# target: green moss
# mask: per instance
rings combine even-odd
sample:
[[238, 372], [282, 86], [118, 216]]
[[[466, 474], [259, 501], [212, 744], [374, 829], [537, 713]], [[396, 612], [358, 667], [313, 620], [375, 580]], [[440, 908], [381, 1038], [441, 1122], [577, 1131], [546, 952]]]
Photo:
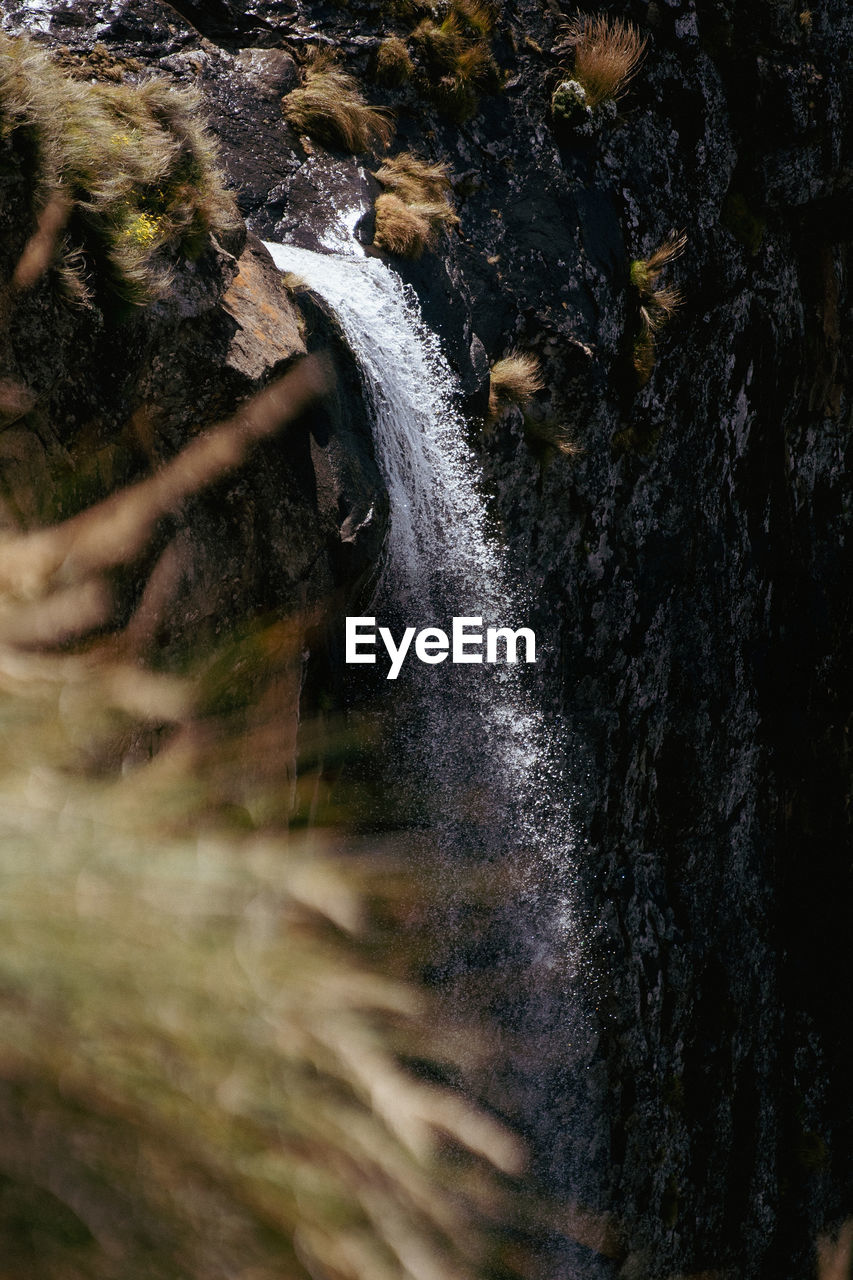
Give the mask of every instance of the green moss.
[[565, 79], [558, 84], [551, 97], [551, 112], [555, 122], [568, 127], [573, 127], [586, 121], [590, 114], [590, 110], [587, 104], [587, 95], [583, 87], [578, 81], [571, 79]]
[[630, 265], [630, 269], [629, 273], [631, 285], [635, 288], [642, 292], [646, 292], [650, 287], [647, 265], [646, 260], [633, 260]]

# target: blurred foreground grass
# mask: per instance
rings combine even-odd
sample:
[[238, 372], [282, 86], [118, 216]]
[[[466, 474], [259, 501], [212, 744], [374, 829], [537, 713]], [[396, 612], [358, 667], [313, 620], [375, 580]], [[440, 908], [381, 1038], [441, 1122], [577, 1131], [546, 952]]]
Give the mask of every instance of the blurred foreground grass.
[[[328, 389], [328, 368], [309, 357], [146, 477], [55, 526], [4, 532], [0, 558], [0, 1280], [301, 1280], [467, 1280], [524, 1274], [524, 1256], [512, 1227], [513, 1185], [525, 1158], [519, 1141], [449, 1084], [485, 1047], [474, 1027], [462, 1035], [447, 1026], [418, 981], [425, 937], [407, 954], [405, 921], [442, 895], [437, 878], [407, 875], [398, 851], [359, 857], [342, 840], [350, 799], [330, 785], [329, 762], [359, 748], [343, 726], [300, 724], [304, 638], [317, 617], [222, 618], [220, 640], [198, 639], [183, 661], [166, 663], [151, 640], [181, 587], [173, 565], [154, 554], [165, 527], [191, 517], [196, 495], [238, 470], [257, 443], [275, 435]], [[0, 332], [15, 314], [16, 298], [47, 270], [58, 231], [43, 213], [1, 303]], [[26, 405], [26, 389], [6, 381], [5, 400]], [[297, 770], [297, 726], [306, 749]]]
[[[475, 1034], [451, 1033], [407, 972], [405, 949], [383, 956], [395, 924], [440, 886], [423, 876], [416, 887], [393, 857], [333, 853], [340, 837], [318, 827], [293, 835], [274, 823], [246, 834], [208, 799], [195, 754], [168, 748], [187, 736], [194, 682], [129, 671], [85, 654], [24, 653], [6, 649], [0, 653], [0, 1233], [3, 1277], [343, 1277], [433, 1280], [519, 1273], [520, 1257], [510, 1238], [511, 1186], [523, 1163], [522, 1147], [503, 1127], [437, 1079], [443, 1067], [462, 1068], [483, 1046]], [[123, 726], [160, 725], [160, 755], [111, 772], [86, 767]], [[127, 709], [129, 687], [146, 697], [146, 715]], [[219, 721], [223, 754], [233, 751], [235, 732]], [[435, 1064], [432, 1074], [404, 1065], [413, 1060]]]

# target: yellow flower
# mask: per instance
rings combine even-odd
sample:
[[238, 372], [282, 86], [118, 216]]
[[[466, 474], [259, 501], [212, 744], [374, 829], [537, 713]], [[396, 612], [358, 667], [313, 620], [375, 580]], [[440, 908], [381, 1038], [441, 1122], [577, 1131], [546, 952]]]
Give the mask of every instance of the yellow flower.
[[133, 216], [124, 229], [124, 235], [138, 245], [144, 247], [150, 246], [157, 239], [160, 232], [160, 220], [144, 211]]

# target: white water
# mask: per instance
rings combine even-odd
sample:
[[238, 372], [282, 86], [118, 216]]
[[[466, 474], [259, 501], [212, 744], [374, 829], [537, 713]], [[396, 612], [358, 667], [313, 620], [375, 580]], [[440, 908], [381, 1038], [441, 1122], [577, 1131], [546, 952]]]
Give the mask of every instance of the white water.
[[[297, 274], [324, 299], [336, 315], [361, 371], [372, 414], [376, 460], [390, 496], [390, 524], [382, 572], [370, 613], [394, 615], [401, 625], [448, 627], [452, 615], [482, 616], [485, 625], [527, 625], [519, 595], [510, 589], [500, 550], [490, 535], [475, 462], [465, 439], [466, 425], [454, 402], [455, 381], [434, 334], [424, 325], [414, 293], [380, 260], [363, 256], [353, 240], [343, 254], [338, 240], [331, 255], [274, 243], [266, 245], [280, 269]], [[405, 665], [416, 718], [407, 721], [423, 776], [421, 785], [434, 791], [434, 815], [445, 832], [445, 843], [471, 844], [471, 826], [465, 828], [474, 789], [478, 794], [478, 837], [506, 850], [524, 850], [559, 873], [564, 900], [557, 914], [567, 916], [571, 833], [560, 756], [546, 720], [528, 692], [520, 668], [509, 666], [424, 666], [411, 656]], [[487, 823], [482, 820], [484, 804], [490, 811]], [[398, 687], [389, 684], [390, 696], [398, 696]]]
[[[398, 595], [417, 611], [408, 620], [419, 628], [436, 622], [448, 601], [447, 576], [452, 575], [456, 589], [466, 594], [466, 584], [474, 584], [485, 615], [495, 622], [505, 600], [499, 557], [487, 536], [484, 507], [476, 491], [476, 473], [464, 439], [464, 425], [453, 403], [454, 380], [435, 336], [423, 324], [416, 303], [397, 275], [376, 258], [320, 254], [301, 248], [267, 244], [279, 268], [300, 275], [331, 306], [360, 365], [372, 414], [376, 459], [389, 493], [391, 516], [384, 573]], [[468, 610], [462, 598], [450, 613], [465, 614]]]

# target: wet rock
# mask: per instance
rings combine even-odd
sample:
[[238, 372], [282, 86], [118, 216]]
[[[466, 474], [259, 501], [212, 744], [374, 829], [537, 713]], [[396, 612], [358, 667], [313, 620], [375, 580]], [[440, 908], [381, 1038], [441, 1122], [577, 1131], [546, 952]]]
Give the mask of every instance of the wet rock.
[[222, 307], [233, 320], [236, 327], [225, 358], [226, 365], [256, 385], [263, 377], [283, 368], [303, 346], [298, 326], [298, 319], [280, 275], [263, 247], [253, 240], [242, 255], [237, 265], [237, 272], [222, 300]]
[[274, 225], [271, 238], [310, 249], [345, 248], [357, 225], [372, 209], [373, 203], [381, 188], [364, 165], [357, 158], [333, 156], [309, 143], [310, 151], [288, 181], [274, 189], [272, 207], [263, 215], [253, 220], [253, 225], [272, 217], [280, 209], [281, 213]]
[[296, 64], [293, 58], [282, 49], [264, 49], [248, 48], [239, 52], [234, 60], [256, 84], [264, 94], [272, 99], [279, 99], [299, 84], [299, 76]]

